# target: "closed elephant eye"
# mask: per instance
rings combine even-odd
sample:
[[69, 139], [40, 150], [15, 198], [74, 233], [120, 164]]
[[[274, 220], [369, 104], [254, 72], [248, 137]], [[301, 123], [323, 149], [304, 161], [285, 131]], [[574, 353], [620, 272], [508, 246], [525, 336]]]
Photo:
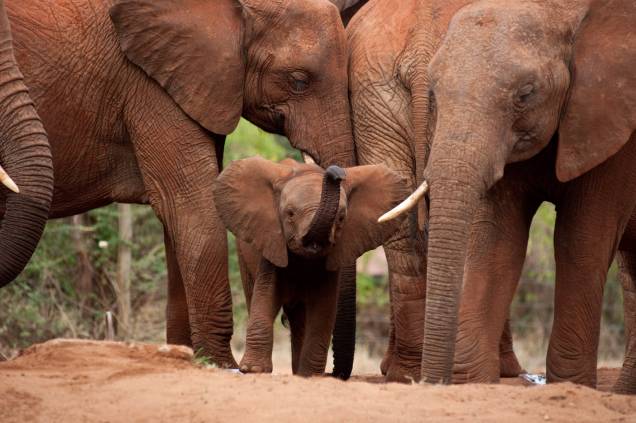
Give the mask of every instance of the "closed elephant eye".
[[302, 72], [296, 71], [290, 74], [290, 83], [292, 91], [296, 93], [302, 93], [306, 91], [309, 87], [309, 76]]
[[517, 102], [520, 104], [524, 104], [528, 102], [534, 93], [535, 92], [534, 87], [534, 85], [530, 84], [525, 84], [517, 93]]

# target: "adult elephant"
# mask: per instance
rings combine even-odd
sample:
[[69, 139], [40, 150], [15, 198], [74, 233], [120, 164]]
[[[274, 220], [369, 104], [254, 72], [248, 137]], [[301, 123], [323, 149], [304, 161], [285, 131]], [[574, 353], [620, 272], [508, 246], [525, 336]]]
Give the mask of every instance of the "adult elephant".
[[[524, 259], [530, 221], [541, 200], [553, 201], [557, 207], [555, 238], [556, 270], [555, 318], [547, 359], [548, 381], [567, 380], [594, 386], [603, 287], [607, 271], [636, 202], [636, 136], [636, 73], [636, 30], [633, 25], [636, 4], [628, 0], [596, 1], [478, 1], [455, 14], [444, 41], [430, 63], [431, 109], [435, 117], [435, 131], [426, 178], [429, 186], [430, 220], [427, 279], [428, 286], [422, 376], [426, 382], [451, 382], [456, 342], [465, 365], [456, 370], [456, 377], [470, 381], [492, 381], [498, 378], [497, 359], [493, 353]], [[457, 321], [463, 280], [463, 297], [479, 300], [462, 302], [459, 337]]]
[[[358, 164], [384, 164], [400, 174], [414, 189], [421, 180], [427, 163], [434, 123], [430, 118], [428, 64], [438, 46], [455, 11], [468, 1], [404, 0], [396, 8], [394, 0], [372, 0], [357, 13], [347, 28], [350, 56], [349, 78], [353, 125]], [[419, 209], [419, 223], [415, 213], [403, 223], [400, 229], [384, 246], [389, 266], [391, 306], [391, 331], [390, 344], [382, 364], [382, 370], [389, 380], [398, 381], [419, 380], [420, 374], [425, 306], [426, 276], [426, 238], [423, 228], [427, 221], [426, 208]], [[510, 332], [503, 334], [501, 345], [501, 375], [517, 375], [521, 369], [513, 353]]]
[[298, 1], [232, 0], [7, 0], [7, 10], [12, 21], [17, 57], [50, 137], [56, 175], [51, 217], [69, 216], [114, 202], [149, 203], [163, 224], [168, 266], [167, 341], [192, 346], [222, 367], [236, 367], [229, 343], [232, 333], [232, 306], [227, 271], [227, 236], [213, 205], [213, 183], [221, 167], [225, 135], [234, 129], [241, 115], [268, 131], [287, 135], [293, 145], [313, 157], [319, 164], [349, 166], [354, 162], [347, 87], [345, 34], [337, 8], [327, 0]]
[[6, 13], [3, 0], [0, 0], [0, 182], [9, 189], [0, 188], [0, 288], [12, 281], [22, 270], [35, 250], [47, 220], [53, 189], [53, 170], [48, 138], [30, 97], [21, 72], [15, 60], [10, 26]]

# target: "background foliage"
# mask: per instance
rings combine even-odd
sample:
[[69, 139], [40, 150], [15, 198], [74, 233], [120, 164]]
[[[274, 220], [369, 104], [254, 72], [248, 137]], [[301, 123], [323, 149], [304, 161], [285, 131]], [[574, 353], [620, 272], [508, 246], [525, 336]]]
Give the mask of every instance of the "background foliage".
[[[110, 310], [117, 316], [116, 301], [113, 285], [116, 275], [118, 238], [117, 207], [112, 205], [88, 213], [79, 219], [62, 219], [49, 222], [42, 240], [28, 267], [16, 281], [0, 291], [0, 354], [8, 356], [33, 343], [56, 337], [81, 337], [103, 339], [105, 332], [105, 312]], [[543, 366], [552, 319], [554, 282], [554, 267], [552, 238], [555, 215], [554, 208], [546, 204], [540, 209], [533, 222], [526, 263], [511, 313], [517, 349], [524, 364], [530, 369]], [[164, 314], [166, 298], [166, 271], [162, 227], [149, 206], [133, 206], [134, 231], [131, 297], [133, 320], [128, 336], [132, 339], [160, 342], [164, 339]], [[388, 290], [386, 276], [358, 274], [359, 341], [370, 355], [378, 357], [385, 351], [388, 333]], [[266, 133], [243, 120], [236, 131], [229, 136], [226, 144], [224, 162], [255, 155], [260, 155], [271, 160], [293, 157], [300, 161], [299, 153], [292, 149], [285, 138]], [[622, 300], [614, 266], [606, 288], [600, 356], [602, 360], [622, 360], [623, 349]], [[233, 238], [230, 233], [230, 276], [237, 328], [244, 325], [246, 314]], [[78, 245], [86, 246], [86, 255], [83, 259]], [[242, 343], [239, 334], [236, 342]]]

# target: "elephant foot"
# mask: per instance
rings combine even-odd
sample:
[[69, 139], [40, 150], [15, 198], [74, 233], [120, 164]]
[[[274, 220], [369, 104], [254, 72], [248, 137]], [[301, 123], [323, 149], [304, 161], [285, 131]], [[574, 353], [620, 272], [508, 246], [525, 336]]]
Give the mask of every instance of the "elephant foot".
[[500, 382], [500, 375], [499, 360], [483, 360], [483, 359], [476, 362], [466, 363], [459, 363], [455, 362], [453, 369], [452, 382], [454, 384], [479, 383], [484, 383], [491, 384]]
[[419, 361], [415, 364], [411, 364], [407, 366], [401, 365], [397, 359], [393, 358], [388, 366], [385, 378], [387, 382], [392, 382], [405, 383], [407, 384], [419, 382], [421, 375], [421, 365]]
[[216, 364], [219, 368], [226, 369], [237, 369], [238, 365], [233, 356], [231, 354], [228, 356], [216, 357], [212, 357], [212, 362]]
[[238, 365], [233, 355], [228, 341], [227, 345], [222, 348], [215, 348], [213, 353], [209, 354], [210, 360], [220, 368], [225, 369], [237, 369]]
[[636, 394], [636, 362], [628, 362], [632, 360], [626, 359], [624, 363], [619, 377], [612, 389], [613, 392], [621, 394], [628, 394], [632, 395]]
[[317, 377], [328, 376], [340, 378], [337, 376], [332, 375], [334, 374], [325, 374], [324, 369], [323, 371], [317, 370], [306, 369], [300, 368], [295, 374], [296, 376], [305, 377]]
[[237, 369], [238, 367], [237, 363], [234, 358], [229, 348], [223, 352], [216, 351], [212, 353], [207, 352], [205, 348], [193, 348], [195, 354], [195, 358], [204, 360], [206, 363], [208, 362], [222, 369]]
[[260, 359], [262, 360], [255, 359], [243, 358], [240, 363], [239, 368], [242, 373], [272, 373], [273, 367], [271, 359]]
[[381, 374], [384, 376], [386, 376], [391, 365], [393, 352], [392, 354], [391, 350], [387, 350], [381, 362], [380, 366]]
[[525, 370], [521, 367], [515, 354], [512, 350], [511, 352], [502, 353], [500, 356], [500, 377], [508, 378], [512, 377], [516, 377], [525, 372]]

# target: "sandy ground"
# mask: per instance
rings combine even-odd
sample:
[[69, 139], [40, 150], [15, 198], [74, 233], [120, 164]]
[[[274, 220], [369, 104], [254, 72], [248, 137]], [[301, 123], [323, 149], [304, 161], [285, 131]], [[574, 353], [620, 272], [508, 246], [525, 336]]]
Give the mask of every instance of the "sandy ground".
[[[391, 384], [379, 383], [381, 378], [373, 375], [357, 376], [347, 383], [328, 378], [305, 379], [283, 374], [265, 375], [245, 375], [193, 365], [191, 350], [181, 347], [89, 341], [56, 340], [30, 347], [15, 359], [0, 363], [0, 422], [48, 421], [89, 422], [257, 422], [293, 422], [442, 421], [550, 421], [563, 422], [636, 421], [636, 397], [622, 396], [570, 384], [525, 387], [516, 378], [497, 385], [433, 386]], [[601, 369], [600, 374], [600, 389], [607, 389], [617, 375], [616, 369]]]

